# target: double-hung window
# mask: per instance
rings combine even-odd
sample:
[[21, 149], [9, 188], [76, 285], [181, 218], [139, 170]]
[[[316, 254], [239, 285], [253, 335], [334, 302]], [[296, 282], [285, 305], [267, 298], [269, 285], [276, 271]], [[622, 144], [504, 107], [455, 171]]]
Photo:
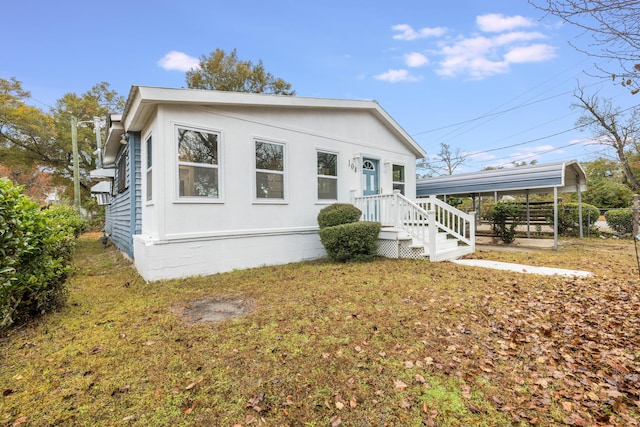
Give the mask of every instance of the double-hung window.
[[337, 200], [338, 177], [337, 174], [337, 154], [321, 151], [317, 151], [317, 192], [318, 200]]
[[285, 200], [285, 145], [280, 143], [268, 142], [255, 140], [255, 162], [256, 184], [256, 199], [274, 199]]
[[129, 170], [128, 169], [128, 147], [125, 147], [117, 162], [117, 174], [116, 178], [117, 188], [117, 193], [121, 193], [125, 191], [128, 187]]
[[153, 179], [152, 169], [153, 165], [152, 148], [152, 136], [150, 135], [146, 141], [146, 200], [151, 202], [152, 198], [152, 189]]
[[393, 190], [400, 190], [400, 193], [404, 195], [405, 193], [405, 167], [402, 165], [398, 165], [394, 164], [392, 172]]
[[177, 134], [178, 144], [179, 198], [219, 198], [219, 134], [214, 132], [177, 127]]

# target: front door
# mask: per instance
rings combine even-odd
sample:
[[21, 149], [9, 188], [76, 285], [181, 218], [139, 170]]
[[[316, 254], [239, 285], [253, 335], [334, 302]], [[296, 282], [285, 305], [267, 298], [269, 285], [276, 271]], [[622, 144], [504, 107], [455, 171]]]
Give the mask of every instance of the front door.
[[363, 195], [366, 196], [371, 195], [375, 195], [379, 193], [379, 161], [374, 159], [363, 158], [362, 169], [364, 178]]

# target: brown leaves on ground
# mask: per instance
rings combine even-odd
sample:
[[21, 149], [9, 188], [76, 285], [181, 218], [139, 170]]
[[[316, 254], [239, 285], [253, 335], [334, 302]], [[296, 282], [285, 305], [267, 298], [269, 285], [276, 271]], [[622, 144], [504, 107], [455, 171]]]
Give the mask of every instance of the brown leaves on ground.
[[[510, 426], [514, 425], [637, 426], [640, 415], [640, 282], [632, 242], [590, 241], [561, 245], [560, 251], [478, 252], [473, 256], [492, 260], [593, 271], [596, 277], [580, 279], [532, 275], [416, 260], [378, 260], [365, 264], [334, 264], [323, 261], [232, 272], [209, 277], [145, 284], [128, 269], [119, 268], [123, 260], [93, 240], [77, 254], [78, 272], [71, 284], [73, 305], [0, 339], [1, 384], [0, 425], [113, 425], [132, 422], [148, 425], [343, 425]], [[174, 308], [182, 303], [204, 299], [253, 301], [256, 309], [239, 318], [212, 324], [190, 324]], [[109, 285], [130, 282], [130, 287]]]

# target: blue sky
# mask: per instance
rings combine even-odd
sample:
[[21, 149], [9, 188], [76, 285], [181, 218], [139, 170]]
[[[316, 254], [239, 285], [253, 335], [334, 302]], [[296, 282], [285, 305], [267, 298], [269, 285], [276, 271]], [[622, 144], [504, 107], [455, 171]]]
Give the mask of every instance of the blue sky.
[[210, 2], [205, 0], [81, 2], [77, 1], [47, 2], [27, 0], [4, 3], [0, 38], [4, 43], [0, 60], [0, 78], [16, 77], [31, 92], [34, 104], [46, 110], [67, 92], [83, 93], [102, 80], [125, 97], [132, 85], [185, 87], [185, 70], [197, 63], [197, 59], [220, 48], [228, 52], [236, 48], [240, 60], [262, 61], [267, 71], [291, 83], [299, 96], [376, 100], [431, 155], [438, 152], [441, 142], [470, 155], [460, 173], [522, 160], [544, 163], [563, 160], [588, 161], [605, 154], [603, 147], [589, 144], [589, 133], [573, 130], [579, 112], [570, 108], [578, 81], [590, 93], [612, 98], [615, 105], [626, 108], [639, 100], [609, 80], [597, 77], [594, 64], [606, 68], [608, 64], [576, 51], [568, 42], [587, 47], [590, 36], [543, 15], [525, 0], [378, 1], [342, 0], [305, 1], [291, 0]]

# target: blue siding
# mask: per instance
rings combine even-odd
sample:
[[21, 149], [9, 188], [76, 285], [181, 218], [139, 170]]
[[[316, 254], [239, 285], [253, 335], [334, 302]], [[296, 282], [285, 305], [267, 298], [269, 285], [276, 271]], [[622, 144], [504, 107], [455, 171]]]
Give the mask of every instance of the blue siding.
[[[112, 197], [111, 204], [106, 208], [105, 229], [111, 236], [111, 241], [121, 250], [133, 258], [133, 234], [141, 234], [141, 153], [140, 132], [131, 132], [129, 135], [129, 144], [123, 147], [117, 158], [116, 166], [123, 158], [124, 150], [128, 150], [128, 157], [129, 161], [128, 170], [128, 188]], [[117, 181], [113, 186], [117, 189]]]

